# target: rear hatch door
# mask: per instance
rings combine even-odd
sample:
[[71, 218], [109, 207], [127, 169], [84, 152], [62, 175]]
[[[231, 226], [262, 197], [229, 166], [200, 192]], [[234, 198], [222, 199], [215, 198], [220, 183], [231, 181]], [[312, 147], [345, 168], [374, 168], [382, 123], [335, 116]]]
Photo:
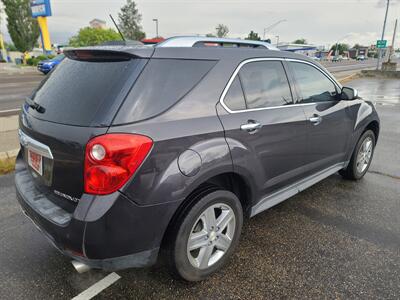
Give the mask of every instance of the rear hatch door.
[[23, 158], [31, 174], [36, 187], [51, 200], [69, 212], [73, 212], [83, 193], [83, 175], [85, 147], [88, 141], [93, 137], [106, 133], [113, 119], [135, 81], [151, 56], [152, 50], [139, 51], [141, 56], [119, 51], [107, 51], [94, 49], [66, 51], [66, 58], [60, 64], [40, 85], [24, 105], [20, 117], [20, 139], [22, 147]]

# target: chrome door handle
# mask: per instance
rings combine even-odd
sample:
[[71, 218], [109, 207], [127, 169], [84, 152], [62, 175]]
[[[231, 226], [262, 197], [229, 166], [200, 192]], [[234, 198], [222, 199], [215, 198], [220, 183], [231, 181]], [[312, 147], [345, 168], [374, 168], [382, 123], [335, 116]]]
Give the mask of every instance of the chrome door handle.
[[313, 125], [317, 125], [321, 123], [322, 122], [322, 118], [323, 117], [319, 116], [314, 115], [313, 117], [309, 118], [309, 120], [312, 124], [313, 122]]
[[248, 122], [250, 123], [242, 124], [240, 127], [241, 130], [246, 131], [250, 133], [254, 133], [255, 132], [262, 127], [261, 123], [256, 122], [252, 123]]

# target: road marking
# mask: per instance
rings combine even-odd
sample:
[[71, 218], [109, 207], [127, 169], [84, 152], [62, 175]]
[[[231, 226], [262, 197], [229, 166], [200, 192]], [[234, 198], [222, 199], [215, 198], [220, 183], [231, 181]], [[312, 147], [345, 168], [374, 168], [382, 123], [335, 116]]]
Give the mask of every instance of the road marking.
[[74, 300], [87, 300], [91, 299], [105, 289], [114, 283], [121, 278], [117, 273], [113, 272], [107, 276], [91, 286], [87, 289], [78, 295], [71, 299]]
[[20, 114], [18, 113], [22, 110], [19, 108], [15, 108], [17, 109], [0, 110], [0, 117], [3, 117], [15, 115]]
[[25, 87], [31, 85], [37, 85], [41, 82], [39, 81], [25, 81], [25, 82], [7, 83], [0, 83], [0, 87], [4, 88], [17, 87]]

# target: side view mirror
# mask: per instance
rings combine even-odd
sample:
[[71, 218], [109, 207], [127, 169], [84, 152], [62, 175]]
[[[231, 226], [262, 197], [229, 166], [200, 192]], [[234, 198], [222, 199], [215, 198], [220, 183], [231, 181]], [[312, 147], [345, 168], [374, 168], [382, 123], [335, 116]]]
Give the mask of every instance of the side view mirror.
[[344, 100], [354, 100], [358, 98], [358, 91], [356, 89], [349, 87], [343, 87], [341, 93], [341, 99]]

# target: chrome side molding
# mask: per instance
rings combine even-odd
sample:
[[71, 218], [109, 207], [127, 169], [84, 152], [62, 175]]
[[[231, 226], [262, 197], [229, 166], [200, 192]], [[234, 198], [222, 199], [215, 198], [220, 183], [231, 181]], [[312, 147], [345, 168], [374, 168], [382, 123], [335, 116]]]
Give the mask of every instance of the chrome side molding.
[[252, 207], [251, 212], [251, 217], [252, 217], [263, 211], [268, 209], [282, 202], [313, 185], [337, 172], [346, 166], [348, 162], [343, 162], [334, 165], [312, 175], [295, 183], [276, 192], [260, 200], [257, 204]]

